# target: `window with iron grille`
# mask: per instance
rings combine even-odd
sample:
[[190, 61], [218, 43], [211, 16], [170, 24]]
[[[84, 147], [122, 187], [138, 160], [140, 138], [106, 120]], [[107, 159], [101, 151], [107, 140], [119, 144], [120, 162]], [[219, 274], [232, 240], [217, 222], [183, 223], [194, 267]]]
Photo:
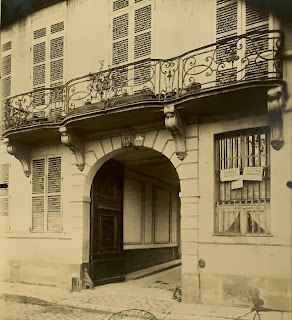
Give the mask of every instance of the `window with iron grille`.
[[[216, 148], [216, 199], [215, 226], [215, 234], [232, 235], [266, 235], [270, 233], [270, 136], [268, 128], [261, 128], [252, 130], [235, 132], [218, 135], [215, 142]], [[252, 173], [247, 174], [248, 171]]]
[[61, 198], [61, 157], [45, 157], [47, 158], [35, 159], [32, 162], [32, 225], [31, 230], [34, 232], [62, 232], [62, 221]]

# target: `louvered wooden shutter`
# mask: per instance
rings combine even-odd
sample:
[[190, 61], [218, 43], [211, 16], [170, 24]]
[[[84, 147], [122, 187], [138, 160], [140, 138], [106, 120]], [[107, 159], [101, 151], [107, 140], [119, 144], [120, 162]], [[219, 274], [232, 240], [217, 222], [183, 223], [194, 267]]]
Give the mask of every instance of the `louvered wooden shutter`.
[[[151, 57], [151, 27], [152, 13], [151, 4], [135, 9], [134, 16], [134, 59], [143, 59]], [[150, 77], [150, 64], [148, 62], [135, 65], [134, 70], [134, 86], [140, 85], [142, 89], [144, 84], [147, 82]], [[135, 1], [136, 4], [141, 1]]]
[[32, 231], [44, 231], [44, 223], [45, 205], [44, 200], [45, 202], [45, 159], [38, 159], [32, 161]]
[[2, 72], [2, 98], [6, 98], [11, 95], [11, 87], [12, 83], [11, 82], [12, 62], [12, 56], [11, 52], [12, 48], [12, 43], [13, 42], [9, 41], [2, 45]]
[[[260, 77], [266, 77], [268, 73], [268, 62], [263, 59], [256, 59], [251, 56], [264, 56], [264, 53], [268, 51], [269, 45], [268, 34], [264, 34], [260, 35], [255, 34], [254, 36], [249, 36], [246, 42], [246, 55], [251, 58], [249, 60], [250, 62], [246, 69], [245, 79], [257, 79]], [[266, 12], [260, 12], [248, 2], [246, 2], [245, 13], [245, 20], [246, 32], [255, 31], [269, 31], [269, 14]], [[257, 62], [254, 61], [257, 60]]]
[[0, 164], [0, 216], [7, 216], [9, 212], [9, 188], [8, 190], [9, 182], [9, 164], [7, 163], [5, 164]]
[[50, 50], [50, 83], [52, 84], [56, 84], [56, 82], [61, 83], [63, 82], [64, 70], [64, 35], [60, 34], [64, 31], [64, 22], [60, 22], [55, 24], [51, 25], [51, 29]]
[[[216, 5], [216, 41], [224, 40], [225, 38], [237, 35], [238, 31], [238, 4], [237, 0], [217, 0]], [[237, 70], [236, 66], [232, 67], [226, 67], [221, 70], [216, 72], [216, 83], [221, 84], [228, 83], [236, 81], [236, 74]], [[230, 49], [233, 44], [231, 40], [225, 44], [218, 46], [216, 52], [216, 61], [219, 63], [226, 63], [228, 58]]]
[[61, 231], [61, 157], [53, 157], [48, 159], [48, 177], [47, 183], [48, 189], [47, 202], [48, 206], [47, 211], [47, 231]]
[[129, 6], [129, 0], [117, 0], [113, 1], [113, 11], [116, 11]]

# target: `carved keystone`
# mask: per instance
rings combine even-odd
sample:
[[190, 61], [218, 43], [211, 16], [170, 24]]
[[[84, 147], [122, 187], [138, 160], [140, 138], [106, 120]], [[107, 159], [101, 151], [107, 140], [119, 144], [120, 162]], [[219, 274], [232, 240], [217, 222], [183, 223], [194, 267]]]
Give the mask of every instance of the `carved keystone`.
[[77, 168], [81, 171], [83, 171], [85, 164], [85, 148], [84, 141], [83, 141], [77, 137], [77, 136], [64, 126], [59, 128], [59, 132], [62, 134], [61, 137], [61, 141], [65, 146], [69, 147], [72, 152], [74, 153], [76, 160], [76, 164]]
[[165, 123], [166, 128], [169, 130], [173, 137], [175, 142], [176, 150], [176, 154], [178, 158], [178, 159], [183, 160], [186, 156], [186, 145], [185, 128], [180, 117], [178, 112], [176, 110], [174, 105], [173, 104], [164, 107]]
[[268, 105], [267, 103], [268, 110], [268, 114], [270, 122], [271, 130], [271, 143], [272, 147], [276, 150], [280, 150], [284, 144], [283, 135], [283, 119], [282, 114], [285, 106], [284, 99], [283, 86], [277, 86], [277, 87], [270, 89], [267, 94], [268, 96]]
[[20, 162], [21, 164], [26, 177], [29, 177], [31, 173], [31, 168], [30, 164], [31, 156], [31, 152], [30, 148], [22, 146], [12, 141], [8, 138], [4, 138], [4, 142], [7, 146], [7, 152], [12, 155], [16, 157]]

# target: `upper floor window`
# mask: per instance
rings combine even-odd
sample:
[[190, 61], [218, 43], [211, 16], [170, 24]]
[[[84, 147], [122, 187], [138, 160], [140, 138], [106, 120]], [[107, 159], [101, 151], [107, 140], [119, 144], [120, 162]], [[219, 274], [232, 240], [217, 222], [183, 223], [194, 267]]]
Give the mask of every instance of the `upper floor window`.
[[216, 202], [215, 225], [215, 234], [253, 235], [270, 234], [270, 137], [268, 128], [262, 128], [254, 130], [234, 132], [218, 135], [215, 142], [216, 150]]
[[[112, 30], [112, 63], [113, 67], [140, 61], [151, 57], [152, 47], [152, 3], [148, 0], [114, 0], [113, 5]], [[143, 88], [143, 86], [149, 79], [151, 71], [149, 62], [145, 62], [141, 63], [138, 63], [133, 66], [128, 66], [121, 68], [114, 72], [113, 77], [114, 82], [119, 86], [126, 86], [130, 87], [135, 86], [135, 92]]]
[[[216, 41], [221, 41], [227, 38], [247, 33], [254, 32], [254, 34], [241, 39], [236, 37], [225, 44], [221, 44], [216, 52], [216, 60], [220, 65], [216, 73], [216, 84], [222, 84], [235, 82], [239, 79], [249, 80], [252, 79], [266, 78], [272, 70], [273, 66], [268, 64], [274, 43], [269, 38], [269, 34], [264, 32], [273, 29], [273, 20], [269, 13], [260, 11], [255, 7], [246, 1], [228, 0], [216, 0]], [[225, 67], [224, 63], [229, 66]]]
[[45, 158], [35, 159], [32, 162], [32, 231], [41, 232], [45, 231], [52, 232], [58, 232], [62, 231], [62, 221], [61, 198], [61, 181], [62, 177], [61, 172], [61, 157], [43, 157]]

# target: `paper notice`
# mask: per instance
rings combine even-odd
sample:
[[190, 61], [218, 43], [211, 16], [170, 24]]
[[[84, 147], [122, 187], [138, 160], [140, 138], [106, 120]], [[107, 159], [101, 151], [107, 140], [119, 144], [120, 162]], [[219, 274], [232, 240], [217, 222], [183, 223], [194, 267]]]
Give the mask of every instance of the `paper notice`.
[[244, 180], [255, 181], [262, 181], [263, 173], [263, 167], [244, 167], [243, 172], [243, 178]]
[[232, 190], [236, 189], [243, 188], [243, 180], [241, 175], [240, 178], [241, 179], [236, 180], [231, 182], [231, 188]]
[[230, 169], [224, 169], [220, 171], [220, 178], [221, 182], [230, 181], [238, 180], [240, 175], [240, 173], [239, 168], [234, 168]]

